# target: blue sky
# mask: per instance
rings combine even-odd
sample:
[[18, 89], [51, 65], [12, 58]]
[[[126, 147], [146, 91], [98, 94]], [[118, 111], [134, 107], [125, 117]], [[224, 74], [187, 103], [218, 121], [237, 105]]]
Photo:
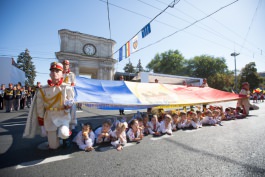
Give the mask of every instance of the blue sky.
[[[35, 82], [40, 81], [44, 84], [49, 77], [48, 72], [50, 62], [56, 61], [55, 52], [59, 52], [60, 42], [58, 32], [61, 28], [106, 38], [110, 38], [106, 0], [77, 0], [79, 1], [67, 0], [62, 1], [56, 0], [28, 0], [24, 1], [16, 0], [1, 0], [0, 5], [0, 56], [14, 56], [15, 59], [25, 48], [29, 49], [38, 73]], [[158, 43], [133, 54], [129, 57], [133, 65], [137, 65], [140, 58], [144, 68], [157, 53], [162, 53], [170, 49], [179, 50], [187, 60], [196, 56], [204, 54], [216, 57], [224, 57], [230, 70], [235, 70], [234, 58], [229, 55], [235, 51], [241, 54], [237, 58], [237, 69], [239, 70], [250, 62], [255, 61], [258, 72], [265, 72], [265, 2], [261, 0], [239, 0], [230, 6], [223, 9], [206, 19]], [[109, 0], [110, 21], [111, 29], [111, 39], [116, 40], [115, 51], [121, 47], [139, 31], [144, 26], [163, 9], [173, 1], [169, 0]], [[151, 33], [143, 39], [139, 36], [139, 48], [144, 47], [161, 39], [178, 30], [183, 28], [234, 1], [232, 0], [181, 0], [173, 8], [169, 8], [151, 23]], [[116, 71], [123, 71], [123, 67], [128, 63], [129, 59], [127, 58], [115, 65]], [[113, 57], [118, 60], [118, 51]]]

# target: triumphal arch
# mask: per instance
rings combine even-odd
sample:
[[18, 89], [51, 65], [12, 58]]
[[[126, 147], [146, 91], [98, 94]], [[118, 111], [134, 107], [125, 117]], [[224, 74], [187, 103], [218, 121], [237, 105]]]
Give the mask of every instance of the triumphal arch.
[[77, 76], [84, 75], [90, 77], [94, 79], [109, 80], [113, 80], [114, 76], [114, 67], [117, 60], [113, 59], [113, 49], [116, 42], [113, 40], [82, 33], [78, 32], [71, 31], [66, 29], [59, 30], [60, 42], [60, 51], [55, 53], [58, 60], [61, 62], [66, 59], [70, 61], [71, 65], [70, 64], [71, 71], [75, 73]]

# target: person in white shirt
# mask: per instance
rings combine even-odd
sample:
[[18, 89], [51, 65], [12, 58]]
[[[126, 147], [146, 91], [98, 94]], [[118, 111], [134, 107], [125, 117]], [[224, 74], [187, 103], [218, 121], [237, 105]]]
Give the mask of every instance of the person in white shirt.
[[179, 118], [177, 113], [173, 113], [172, 116], [173, 117], [172, 124], [172, 131], [177, 131], [177, 127], [179, 122]]
[[149, 128], [148, 129], [150, 134], [151, 134], [155, 136], [159, 136], [160, 134], [159, 130], [160, 124], [158, 121], [157, 115], [153, 115], [153, 117], [152, 117], [150, 122], [148, 124]]
[[203, 125], [216, 125], [216, 123], [213, 118], [212, 113], [212, 111], [210, 110], [206, 110], [205, 115], [206, 115], [203, 120], [203, 122], [202, 120]]
[[202, 124], [200, 120], [195, 112], [191, 112], [191, 120], [192, 118], [191, 124], [194, 129], [202, 128]]
[[129, 125], [130, 128], [127, 133], [127, 138], [128, 136], [129, 141], [134, 142], [132, 141], [138, 142], [143, 139], [143, 134], [141, 134], [141, 131], [139, 127], [138, 121], [137, 119], [133, 119], [130, 123], [130, 127]]
[[190, 122], [188, 121], [186, 112], [182, 111], [181, 110], [179, 117], [180, 115], [180, 120], [177, 127], [179, 128], [177, 129], [184, 129], [190, 127]]
[[95, 135], [92, 129], [91, 125], [90, 125], [86, 123], [82, 127], [82, 131], [81, 131], [74, 137], [73, 142], [74, 142], [78, 145], [79, 149], [87, 151], [92, 151], [94, 149], [93, 146], [95, 139]]
[[228, 120], [234, 120], [235, 119], [235, 115], [234, 117], [233, 113], [230, 108], [226, 108], [224, 113], [224, 117], [226, 117], [223, 119]]
[[111, 144], [119, 151], [120, 151], [124, 148], [123, 147], [127, 142], [125, 130], [126, 129], [126, 125], [123, 123], [119, 122], [116, 126], [116, 128], [111, 134]]
[[164, 119], [160, 124], [159, 132], [163, 133], [161, 134], [166, 134], [171, 135], [172, 133], [172, 125], [171, 127], [172, 117], [168, 114], [166, 114], [164, 118]]
[[213, 119], [215, 122], [215, 124], [220, 124], [218, 125], [222, 126], [221, 121], [222, 117], [220, 116], [220, 112], [217, 108], [216, 110], [213, 110]]
[[106, 120], [108, 121], [103, 122], [102, 127], [97, 128], [95, 132], [96, 143], [100, 144], [102, 143], [106, 143], [110, 142], [110, 136], [112, 132], [111, 127], [112, 124], [110, 120]]

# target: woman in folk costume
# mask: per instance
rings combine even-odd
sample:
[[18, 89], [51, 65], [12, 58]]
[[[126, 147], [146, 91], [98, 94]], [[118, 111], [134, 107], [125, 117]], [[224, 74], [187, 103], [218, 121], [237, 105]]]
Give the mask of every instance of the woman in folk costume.
[[69, 124], [71, 120], [69, 111], [74, 103], [74, 93], [72, 88], [66, 84], [63, 83], [63, 65], [60, 63], [52, 62], [50, 68], [50, 74], [51, 80], [48, 80], [48, 85], [41, 87], [34, 97], [32, 106], [29, 113], [25, 130], [23, 136], [28, 138], [32, 138], [38, 133], [42, 135], [48, 137], [48, 144], [50, 149], [57, 149], [60, 145], [59, 138], [66, 139], [70, 136]]
[[237, 107], [242, 107], [243, 109], [243, 114], [248, 115], [249, 113], [250, 104], [249, 100], [250, 94], [249, 88], [249, 84], [248, 82], [244, 82], [243, 84], [242, 82], [242, 88], [239, 94], [239, 97], [242, 97], [242, 99], [239, 99], [237, 103]]
[[[74, 73], [70, 71], [70, 64], [69, 60], [64, 60], [63, 63], [63, 74], [64, 80], [62, 81], [70, 86], [74, 87], [76, 84], [76, 77]], [[73, 130], [77, 124], [76, 111], [76, 105], [73, 105], [71, 108], [70, 113], [71, 117], [70, 128]], [[79, 102], [78, 104], [80, 104]]]

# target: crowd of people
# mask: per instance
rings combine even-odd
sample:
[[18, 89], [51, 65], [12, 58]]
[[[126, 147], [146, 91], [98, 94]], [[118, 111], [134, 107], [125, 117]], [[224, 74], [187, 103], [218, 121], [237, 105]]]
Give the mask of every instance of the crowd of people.
[[9, 83], [7, 88], [6, 88], [5, 84], [1, 84], [0, 95], [0, 110], [6, 110], [6, 112], [19, 111], [17, 110], [24, 109], [25, 107], [29, 108], [31, 107], [32, 99], [39, 88], [41, 88], [41, 83], [37, 81], [37, 85], [33, 87], [29, 86], [22, 86], [22, 85], [19, 81], [17, 84]]
[[165, 111], [160, 109], [158, 114], [149, 115], [145, 113], [141, 113], [139, 112], [133, 116], [133, 118], [127, 122], [125, 117], [120, 120], [116, 120], [112, 122], [111, 120], [106, 120], [100, 127], [95, 129], [88, 123], [82, 125], [82, 129], [76, 136], [73, 140], [78, 146], [81, 150], [89, 151], [93, 150], [94, 145], [111, 145], [119, 151], [121, 151], [127, 142], [140, 142], [145, 136], [150, 135], [155, 137], [159, 137], [165, 135], [171, 135], [175, 132], [179, 130], [194, 129], [199, 129], [205, 126], [223, 126], [222, 122], [232, 120], [245, 118], [247, 115], [243, 113], [243, 109], [239, 107], [234, 108], [230, 107], [224, 109], [222, 106], [214, 106], [210, 105], [204, 111], [192, 109], [186, 112], [185, 111], [175, 110]]
[[[249, 85], [247, 82], [242, 84], [242, 89], [239, 96], [243, 98], [238, 100], [237, 108], [228, 108], [224, 109], [219, 106], [210, 106], [207, 110], [205, 104], [202, 110], [198, 109], [196, 110], [192, 109], [189, 111], [173, 111], [167, 112], [161, 111], [156, 114], [138, 114], [128, 121], [125, 118], [112, 122], [108, 120], [103, 123], [101, 127], [94, 129], [89, 123], [82, 125], [82, 129], [73, 139], [80, 149], [87, 151], [92, 151], [95, 144], [108, 144], [113, 146], [120, 152], [127, 142], [138, 142], [142, 140], [144, 136], [150, 135], [155, 136], [172, 135], [173, 132], [180, 129], [201, 128], [206, 125], [211, 126], [222, 126], [222, 121], [245, 118], [249, 113], [250, 104], [249, 101]], [[39, 86], [34, 98], [29, 114], [23, 136], [31, 138], [39, 133], [43, 136], [47, 136], [49, 149], [55, 149], [59, 148], [61, 139], [65, 142], [71, 135], [73, 130], [77, 124], [76, 115], [76, 108], [74, 102], [74, 93], [73, 86], [75, 86], [75, 75], [70, 70], [69, 66], [70, 62], [66, 60], [62, 63], [52, 62], [50, 66], [50, 78], [47, 85], [43, 87]], [[5, 89], [4, 95], [11, 95], [15, 93], [11, 83], [8, 89]], [[207, 80], [204, 79], [202, 87], [208, 87]], [[123, 109], [120, 109], [120, 115], [123, 115]], [[7, 98], [6, 105], [10, 104]], [[79, 104], [77, 109], [81, 109]], [[35, 131], [40, 128], [40, 131]]]
[[[250, 96], [249, 85], [247, 82], [242, 83], [242, 88], [239, 94], [239, 96], [243, 98], [238, 100], [236, 108], [228, 107], [224, 109], [222, 106], [218, 106], [208, 105], [208, 109], [204, 104], [202, 110], [198, 106], [196, 109], [192, 108], [188, 111], [173, 110], [166, 112], [160, 108], [156, 114], [142, 114], [139, 112], [133, 116], [131, 120], [127, 122], [125, 118], [112, 122], [108, 120], [103, 123], [101, 127], [93, 130], [92, 126], [88, 123], [83, 125], [81, 130], [73, 140], [77, 144], [79, 148], [86, 151], [90, 151], [94, 149], [93, 147], [95, 144], [99, 145], [103, 143], [114, 146], [119, 151], [121, 151], [127, 142], [138, 142], [142, 140], [144, 136], [151, 135], [155, 137], [166, 135], [172, 135], [173, 132], [183, 129], [199, 129], [205, 126], [223, 126], [222, 122], [237, 119], [242, 119], [248, 116], [250, 107], [249, 96]], [[205, 79], [202, 87], [208, 87], [207, 82]]]

